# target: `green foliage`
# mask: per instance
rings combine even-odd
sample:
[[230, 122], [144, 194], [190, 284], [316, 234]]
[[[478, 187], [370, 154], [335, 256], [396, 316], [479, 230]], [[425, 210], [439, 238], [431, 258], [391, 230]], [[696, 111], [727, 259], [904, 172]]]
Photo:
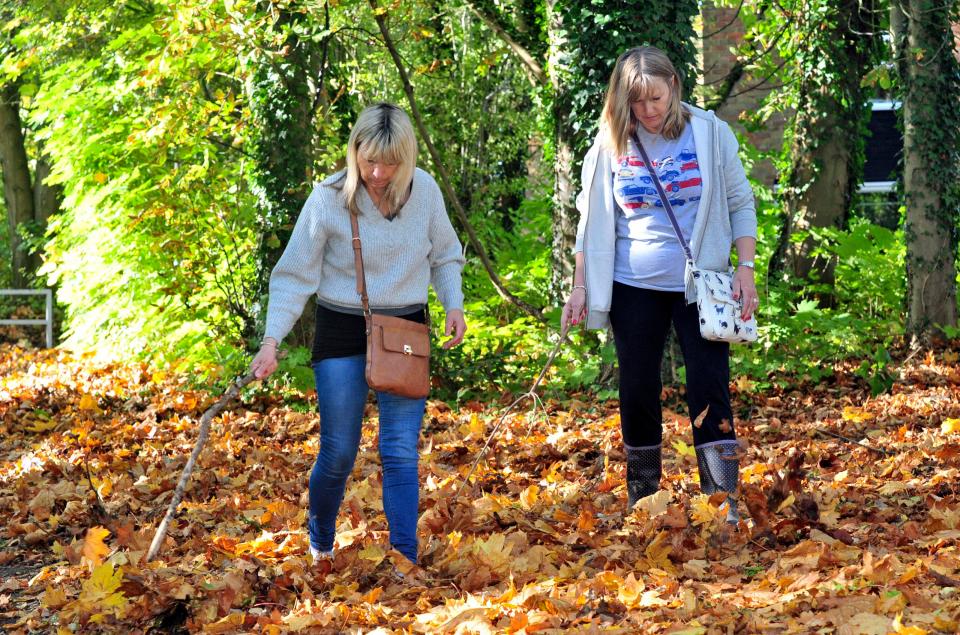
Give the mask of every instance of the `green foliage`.
[[[748, 347], [734, 347], [734, 372], [744, 373], [765, 382], [771, 380], [783, 385], [796, 378], [817, 382], [833, 374], [832, 365], [840, 360], [863, 357], [864, 351], [874, 351], [861, 373], [874, 389], [889, 389], [888, 369], [883, 360], [892, 339], [902, 335], [904, 320], [903, 296], [905, 291], [903, 234], [856, 219], [848, 230], [822, 229], [817, 237], [821, 245], [817, 256], [832, 259], [836, 262], [836, 279], [833, 287], [795, 280], [769, 280], [759, 317], [761, 337], [759, 345]], [[832, 305], [822, 305], [820, 298], [831, 297]], [[764, 224], [770, 225], [770, 216], [766, 216]], [[793, 238], [802, 241], [806, 236], [798, 235]]]
[[[0, 63], [3, 78], [35, 73], [24, 109], [53, 161], [54, 178], [65, 187], [64, 207], [45, 237], [30, 236], [45, 251], [47, 282], [59, 285], [70, 347], [108, 349], [191, 368], [202, 380], [229, 377], [245, 369], [249, 317], [257, 313], [264, 247], [279, 248], [310, 182], [333, 172], [342, 162], [345, 137], [359, 109], [378, 98], [406, 105], [392, 62], [374, 36], [376, 29], [367, 3], [354, 0], [332, 4], [282, 3], [270, 9], [250, 0], [219, 3], [158, 1], [149, 4], [69, 3], [59, 7], [28, 2], [19, 14], [14, 51]], [[550, 330], [499, 298], [472, 251], [464, 275], [469, 331], [461, 348], [434, 351], [435, 395], [456, 402], [527, 390], [556, 344], [560, 309], [550, 299], [555, 97], [568, 109], [571, 130], [582, 145], [594, 130], [606, 80], [615, 59], [626, 48], [646, 42], [664, 47], [686, 74], [687, 89], [694, 80], [693, 3], [685, 0], [661, 6], [592, 2], [558, 3], [566, 46], [550, 62], [550, 72], [560, 74], [570, 89], [556, 97], [549, 87], [531, 85], [516, 56], [464, 7], [417, 1], [389, 7], [390, 26], [411, 74], [425, 122], [480, 238], [509, 289], [533, 305], [549, 307]], [[836, 286], [768, 278], [770, 250], [760, 248], [757, 278], [762, 281], [761, 344], [734, 348], [734, 370], [765, 382], [826, 377], [834, 360], [865, 357], [860, 373], [875, 391], [890, 386], [888, 351], [902, 331], [904, 235], [858, 220], [847, 229], [817, 232], [821, 257], [836, 261]], [[543, 386], [549, 395], [587, 389], [609, 397], [613, 347], [602, 334], [572, 331]], [[546, 54], [544, 2], [486, 3], [530, 51]], [[301, 394], [312, 387], [308, 348], [292, 347], [266, 389]], [[776, 244], [783, 216], [772, 190], [756, 185], [761, 246]], [[305, 101], [313, 109], [309, 129], [287, 127], [291, 117], [303, 117]], [[438, 342], [444, 314], [434, 299], [431, 306]], [[304, 69], [313, 69], [309, 86], [288, 87]], [[745, 142], [741, 149], [748, 165], [762, 157]], [[419, 164], [435, 173], [424, 150]], [[803, 30], [788, 33], [798, 47]], [[749, 26], [762, 18], [744, 14]]]
[[[66, 306], [68, 346], [138, 352], [148, 358], [225, 363], [237, 346], [238, 323], [233, 307], [252, 273], [249, 245], [254, 241], [252, 198], [239, 177], [248, 166], [235, 150], [222, 152], [217, 142], [233, 148], [243, 116], [242, 96], [232, 81], [206, 91], [200, 78], [231, 77], [235, 63], [217, 52], [228, 46], [241, 46], [237, 40], [205, 29], [227, 18], [202, 4], [154, 4], [155, 14], [120, 13], [100, 31], [101, 43], [46, 69], [29, 114], [53, 160], [53, 178], [64, 186], [64, 211], [51, 222], [43, 272], [51, 284], [59, 285], [58, 300]], [[39, 23], [17, 37], [55, 40], [58, 32], [80, 30], [89, 16], [79, 14], [76, 24]]]

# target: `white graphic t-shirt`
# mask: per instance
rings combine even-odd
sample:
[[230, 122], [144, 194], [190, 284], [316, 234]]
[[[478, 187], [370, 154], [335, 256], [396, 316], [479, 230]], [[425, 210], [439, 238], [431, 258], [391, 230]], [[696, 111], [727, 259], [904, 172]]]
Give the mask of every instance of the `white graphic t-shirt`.
[[[613, 183], [614, 195], [618, 206], [616, 251], [614, 280], [628, 285], [663, 291], [684, 291], [685, 255], [661, 201], [649, 172], [632, 138], [627, 153], [613, 164]], [[651, 135], [641, 128], [638, 133], [664, 189], [685, 238], [689, 242], [702, 192], [702, 182], [691, 125], [687, 125], [678, 139], [668, 140], [659, 135]]]

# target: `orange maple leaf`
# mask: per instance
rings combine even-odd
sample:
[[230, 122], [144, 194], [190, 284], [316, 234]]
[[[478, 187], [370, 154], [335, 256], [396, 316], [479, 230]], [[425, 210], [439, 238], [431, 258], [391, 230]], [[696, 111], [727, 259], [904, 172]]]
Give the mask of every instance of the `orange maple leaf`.
[[110, 531], [103, 527], [98, 526], [89, 528], [83, 542], [82, 553], [83, 560], [87, 562], [91, 569], [95, 568], [101, 564], [105, 556], [110, 553], [111, 549], [105, 544], [104, 539], [110, 535]]

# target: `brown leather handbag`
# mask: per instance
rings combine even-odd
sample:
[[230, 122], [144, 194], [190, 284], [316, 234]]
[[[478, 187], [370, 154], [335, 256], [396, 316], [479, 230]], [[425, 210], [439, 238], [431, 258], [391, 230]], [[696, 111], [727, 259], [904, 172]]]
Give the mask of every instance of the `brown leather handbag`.
[[428, 325], [392, 316], [371, 314], [366, 287], [358, 220], [356, 215], [350, 213], [357, 284], [357, 291], [360, 296], [366, 323], [367, 344], [365, 373], [368, 386], [372, 389], [410, 398], [423, 398], [428, 395], [430, 386], [429, 378], [430, 332]]

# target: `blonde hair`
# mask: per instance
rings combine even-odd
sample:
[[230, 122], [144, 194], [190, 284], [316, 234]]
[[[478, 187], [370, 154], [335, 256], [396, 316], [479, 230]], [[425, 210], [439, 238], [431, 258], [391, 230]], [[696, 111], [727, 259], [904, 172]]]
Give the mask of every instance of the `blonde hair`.
[[358, 161], [359, 154], [369, 161], [380, 161], [398, 166], [386, 190], [384, 199], [390, 212], [395, 214], [405, 201], [414, 176], [418, 149], [413, 127], [407, 114], [398, 106], [385, 102], [378, 102], [361, 111], [351, 132], [347, 146], [346, 167], [341, 177], [330, 185], [340, 190], [345, 205], [351, 214], [360, 214], [357, 197], [362, 181]]
[[627, 50], [618, 59], [610, 78], [601, 119], [601, 126], [608, 135], [608, 145], [618, 157], [625, 155], [629, 146], [629, 139], [638, 124], [632, 113], [631, 104], [648, 96], [651, 90], [651, 78], [659, 78], [666, 82], [670, 89], [670, 100], [660, 134], [667, 139], [675, 139], [679, 137], [691, 115], [681, 104], [681, 80], [673, 64], [662, 50], [651, 46], [642, 46]]

